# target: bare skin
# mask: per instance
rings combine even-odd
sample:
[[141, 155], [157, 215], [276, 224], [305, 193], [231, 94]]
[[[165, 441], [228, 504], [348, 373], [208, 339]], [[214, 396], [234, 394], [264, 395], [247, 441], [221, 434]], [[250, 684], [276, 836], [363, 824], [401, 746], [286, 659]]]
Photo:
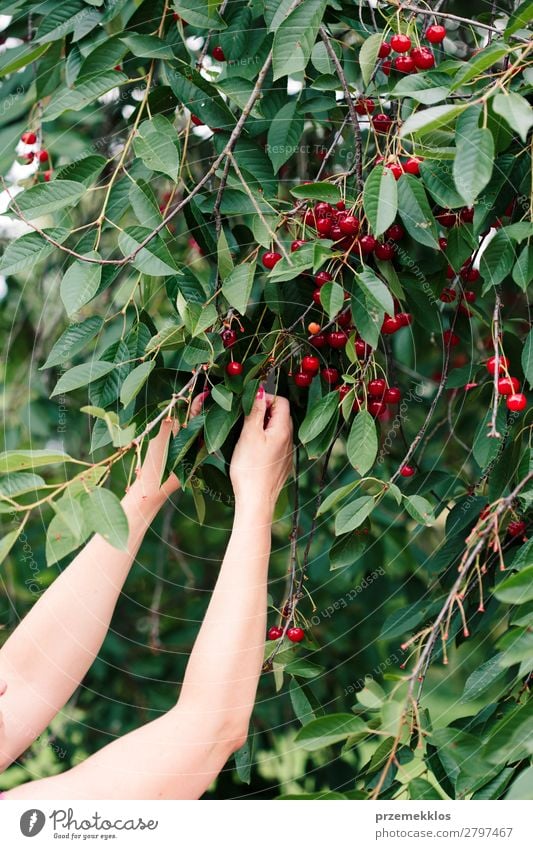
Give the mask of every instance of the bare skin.
[[[176, 706], [158, 719], [118, 739], [63, 774], [22, 784], [4, 795], [10, 799], [196, 799], [202, 795], [233, 752], [245, 743], [262, 664], [266, 623], [267, 579], [274, 505], [292, 467], [292, 425], [287, 400], [268, 396], [260, 389], [235, 450], [230, 471], [236, 499], [232, 533], [211, 600], [192, 651]], [[4, 769], [38, 737], [76, 689], [96, 657], [107, 632], [117, 600], [146, 531], [156, 514], [179, 484], [173, 475], [160, 487], [161, 474], [172, 424], [163, 422], [159, 435], [151, 441], [141, 473], [122, 501], [130, 526], [128, 552], [120, 552], [96, 534], [38, 601], [0, 651], [0, 769]], [[267, 409], [270, 413], [266, 427], [264, 423]]]

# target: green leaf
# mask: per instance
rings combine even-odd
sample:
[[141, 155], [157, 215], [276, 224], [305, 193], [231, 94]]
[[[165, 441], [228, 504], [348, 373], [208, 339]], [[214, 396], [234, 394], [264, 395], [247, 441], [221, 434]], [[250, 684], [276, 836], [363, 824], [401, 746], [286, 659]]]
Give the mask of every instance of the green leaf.
[[379, 165], [372, 169], [364, 185], [363, 198], [364, 209], [374, 236], [380, 236], [394, 222], [398, 207], [398, 201], [397, 184], [391, 170]]
[[512, 276], [514, 282], [526, 293], [529, 284], [533, 281], [533, 245], [529, 244], [524, 246], [513, 267]]
[[337, 411], [339, 402], [337, 392], [331, 391], [313, 405], [300, 426], [298, 435], [300, 440], [304, 445], [310, 442], [320, 435], [325, 429]]
[[202, 29], [223, 30], [226, 26], [217, 9], [218, 4], [211, 1], [213, 0], [173, 0], [173, 6], [183, 20], [192, 26]]
[[[449, 162], [437, 160], [425, 160], [420, 165], [420, 171], [422, 179], [427, 190], [432, 197], [440, 206], [452, 209], [458, 208], [464, 206], [464, 201], [462, 197], [453, 185], [453, 180], [452, 169]], [[454, 228], [449, 234], [450, 235], [458, 228]]]
[[73, 531], [71, 526], [67, 523], [61, 514], [54, 516], [49, 525], [47, 530], [46, 541], [46, 561], [48, 566], [51, 566], [76, 550], [82, 543], [86, 537], [85, 528], [83, 534], [78, 534]]
[[268, 134], [266, 149], [276, 174], [296, 150], [303, 131], [304, 119], [298, 112], [298, 104], [295, 99], [285, 104], [274, 117], [271, 122]]
[[79, 79], [92, 76], [105, 70], [113, 69], [120, 64], [127, 50], [126, 46], [121, 40], [119, 36], [115, 37], [107, 38], [88, 54], [83, 62], [79, 72]]
[[509, 38], [513, 33], [522, 28], [527, 28], [533, 17], [533, 0], [525, 0], [510, 14], [504, 34], [504, 38]]
[[410, 115], [401, 127], [399, 135], [402, 139], [410, 135], [420, 137], [446, 125], [451, 125], [456, 117], [468, 107], [466, 105], [448, 105], [436, 106], [423, 110], [419, 110]]
[[150, 120], [144, 121], [139, 127], [134, 140], [134, 146], [135, 154], [141, 158], [148, 169], [165, 174], [176, 183], [178, 178], [179, 166], [179, 154], [175, 143], [177, 133], [171, 122], [162, 115], [157, 115]]
[[142, 34], [132, 33], [120, 38], [127, 46], [134, 56], [142, 58], [167, 59], [173, 59], [174, 55], [172, 48], [161, 39], [156, 36]]
[[48, 183], [38, 184], [17, 195], [9, 204], [9, 209], [16, 214], [18, 208], [27, 219], [33, 219], [50, 214], [64, 208], [78, 203], [86, 190], [84, 185], [73, 181], [61, 180]]
[[353, 316], [355, 324], [362, 339], [374, 349], [378, 344], [385, 311], [376, 301], [374, 297], [367, 294], [366, 289], [361, 292], [352, 293], [351, 306]]
[[398, 181], [398, 204], [400, 216], [409, 234], [418, 242], [431, 248], [438, 249], [437, 232], [436, 223], [429, 204], [423, 184], [412, 175], [403, 174]]
[[332, 545], [329, 552], [330, 566], [330, 571], [334, 571], [348, 566], [352, 566], [359, 562], [371, 542], [370, 531], [370, 524], [367, 519], [357, 531], [344, 534], [339, 536]]
[[219, 129], [232, 127], [235, 122], [234, 116], [214, 86], [202, 77], [200, 73], [194, 69], [189, 64], [176, 59], [171, 67], [165, 64], [165, 71], [170, 87], [180, 102], [212, 129]]
[[16, 529], [3, 536], [0, 540], [0, 563], [1, 565], [10, 552], [17, 540], [23, 528], [22, 522]]
[[355, 279], [360, 288], [362, 289], [365, 296], [366, 304], [371, 303], [388, 314], [394, 315], [394, 304], [392, 296], [387, 287], [379, 277], [370, 268], [365, 268], [355, 275]]
[[340, 312], [344, 303], [344, 288], [334, 281], [327, 281], [320, 289], [320, 298], [321, 304], [328, 317], [330, 320]]
[[120, 401], [124, 407], [128, 406], [138, 394], [150, 375], [155, 366], [155, 360], [147, 360], [132, 370], [125, 379], [120, 391]]
[[240, 314], [244, 315], [246, 311], [252, 288], [255, 271], [255, 263], [242, 263], [234, 268], [225, 279], [222, 288], [222, 293], [228, 301]]
[[35, 46], [24, 44], [7, 50], [0, 56], [0, 76], [5, 76], [29, 65], [38, 59], [49, 49], [49, 44]]
[[411, 800], [443, 800], [442, 796], [433, 785], [424, 779], [420, 778], [414, 778], [408, 783], [409, 796]]
[[361, 483], [358, 480], [338, 488], [331, 493], [323, 500], [317, 513], [317, 516], [320, 516], [327, 512], [341, 500], [346, 497]]
[[[529, 766], [519, 773], [517, 778], [513, 782], [505, 796], [506, 800], [533, 800], [533, 766]], [[533, 14], [533, 8], [531, 8], [531, 14]], [[528, 6], [533, 7], [531, 3]]]
[[233, 393], [222, 384], [217, 384], [212, 387], [211, 394], [214, 402], [227, 411], [231, 410], [233, 402]]
[[62, 3], [56, 5], [54, 9], [49, 9], [40, 22], [35, 38], [35, 40], [41, 43], [49, 42], [63, 37], [74, 30], [79, 19], [83, 15], [86, 10], [81, 0], [62, 0]]
[[289, 687], [289, 692], [292, 706], [296, 716], [303, 726], [316, 718], [311, 703], [307, 697], [303, 688], [295, 680], [291, 680]]
[[[30, 269], [49, 255], [56, 248], [36, 232], [26, 234], [11, 242], [7, 246], [0, 261], [0, 272], [6, 276]], [[42, 231], [55, 241], [61, 243], [65, 241], [69, 234], [69, 230], [65, 228], [46, 228]]]
[[383, 40], [382, 33], [375, 33], [364, 39], [363, 43], [359, 52], [358, 59], [360, 69], [363, 81], [365, 87], [368, 86], [376, 65], [378, 58], [378, 52]]
[[222, 281], [226, 280], [234, 267], [233, 258], [229, 247], [224, 228], [222, 226], [217, 242], [217, 262], [219, 275]]
[[93, 531], [101, 536], [114, 547], [127, 552], [129, 531], [128, 519], [117, 496], [109, 490], [98, 487], [84, 497], [82, 502], [85, 517], [88, 525]]
[[20, 472], [20, 473], [7, 476], [0, 478], [0, 496], [7, 496], [13, 498], [19, 495], [29, 492], [33, 492], [45, 484], [44, 480], [41, 476], [28, 472]]
[[467, 206], [472, 206], [478, 196], [488, 183], [492, 175], [494, 160], [494, 143], [492, 134], [489, 129], [477, 128], [469, 129], [468, 134], [460, 135], [457, 140], [457, 152], [453, 167], [453, 171], [455, 186]]
[[129, 199], [134, 213], [138, 221], [143, 225], [151, 229], [156, 229], [162, 220], [162, 214], [160, 210], [154, 194], [149, 184], [139, 179], [139, 183], [132, 183], [129, 192]]
[[375, 503], [373, 496], [361, 496], [348, 504], [339, 511], [336, 517], [335, 524], [335, 536], [357, 529], [374, 509]]
[[504, 119], [515, 132], [517, 132], [523, 143], [525, 144], [529, 130], [533, 124], [533, 109], [526, 99], [515, 92], [499, 93], [494, 98], [492, 102], [494, 111]]
[[[97, 294], [101, 281], [102, 265], [76, 260], [67, 270], [61, 281], [60, 290], [61, 299], [65, 307], [68, 316], [70, 317], [91, 300]], [[96, 252], [87, 253], [87, 258], [100, 259], [100, 255]]]
[[403, 500], [404, 506], [407, 511], [418, 523], [429, 526], [433, 523], [434, 519], [432, 505], [424, 497], [416, 495], [409, 496], [404, 495]]
[[291, 75], [304, 71], [309, 61], [328, 0], [305, 0], [288, 15], [275, 32], [273, 43], [273, 79], [277, 80], [284, 76]]
[[346, 447], [348, 459], [353, 467], [360, 475], [364, 475], [370, 470], [377, 456], [378, 444], [377, 432], [375, 422], [372, 416], [365, 410], [360, 410], [354, 418], [348, 439]]
[[479, 269], [482, 276], [487, 287], [499, 285], [510, 272], [516, 259], [514, 242], [504, 230], [498, 230], [481, 255]]
[[121, 72], [113, 70], [101, 73], [80, 82], [73, 88], [65, 88], [52, 98], [44, 110], [42, 118], [44, 122], [52, 121], [68, 110], [79, 111], [95, 101], [110, 90], [128, 81], [127, 75]]
[[186, 427], [181, 427], [175, 437], [171, 440], [168, 453], [167, 464], [168, 469], [172, 470], [183, 458], [195, 440], [198, 434], [203, 428], [205, 420], [205, 413], [201, 414], [190, 419]]
[[290, 190], [291, 194], [298, 199], [304, 199], [319, 200], [331, 203], [335, 203], [341, 199], [341, 193], [339, 187], [327, 182], [316, 182], [298, 185]]
[[351, 714], [337, 713], [311, 720], [297, 734], [295, 740], [297, 747], [310, 751], [315, 751], [343, 740], [353, 735], [365, 733], [366, 728], [362, 719]]
[[41, 450], [30, 450], [26, 451], [16, 450], [3, 452], [0, 456], [0, 473], [5, 474], [20, 471], [33, 469], [39, 467], [72, 461], [72, 458], [67, 453], [51, 450], [43, 449]]
[[531, 388], [533, 388], [533, 330], [530, 330], [523, 347], [521, 361], [524, 374], [529, 383]]
[[61, 364], [69, 360], [99, 333], [104, 323], [103, 319], [97, 316], [92, 316], [79, 323], [72, 323], [62, 334], [54, 345], [46, 361], [40, 369], [47, 369]]
[[460, 68], [456, 75], [452, 86], [452, 90], [456, 89], [477, 77], [486, 70], [502, 59], [508, 52], [508, 48], [500, 42], [494, 42], [478, 52], [466, 63]]
[[239, 416], [239, 409], [237, 403], [234, 409], [228, 411], [217, 405], [210, 408], [206, 415], [205, 422], [205, 441], [208, 452], [212, 453], [218, 450], [224, 443], [231, 429]]
[[509, 576], [499, 583], [494, 590], [494, 596], [498, 599], [508, 604], [522, 604], [533, 599], [533, 565], [530, 565], [520, 571]]
[[[154, 277], [174, 275], [179, 270], [172, 255], [160, 237], [154, 237], [146, 246], [142, 248], [132, 261], [133, 267], [142, 272]], [[118, 241], [119, 247], [125, 257], [133, 253], [151, 232], [148, 228], [137, 226], [128, 227], [119, 234]]]
[[65, 372], [58, 381], [50, 397], [54, 397], [61, 394], [83, 387], [97, 380], [110, 372], [116, 368], [116, 364], [112, 362], [93, 360], [92, 361], [73, 367]]
[[461, 697], [461, 702], [475, 701], [504, 674], [506, 670], [500, 663], [501, 655], [496, 655], [483, 663], [471, 673], [466, 682], [463, 693]]

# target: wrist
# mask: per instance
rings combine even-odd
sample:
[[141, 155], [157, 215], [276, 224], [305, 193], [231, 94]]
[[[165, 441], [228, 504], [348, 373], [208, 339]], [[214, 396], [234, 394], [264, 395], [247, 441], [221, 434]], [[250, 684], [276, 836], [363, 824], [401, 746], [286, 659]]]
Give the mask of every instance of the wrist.
[[146, 494], [143, 490], [142, 485], [136, 481], [129, 488], [122, 500], [122, 505], [125, 511], [150, 520], [154, 518], [162, 507], [166, 500], [165, 496], [159, 493], [153, 494]]
[[235, 515], [236, 519], [243, 519], [253, 523], [256, 526], [271, 525], [273, 521], [274, 510], [276, 501], [253, 494], [246, 496], [235, 497]]

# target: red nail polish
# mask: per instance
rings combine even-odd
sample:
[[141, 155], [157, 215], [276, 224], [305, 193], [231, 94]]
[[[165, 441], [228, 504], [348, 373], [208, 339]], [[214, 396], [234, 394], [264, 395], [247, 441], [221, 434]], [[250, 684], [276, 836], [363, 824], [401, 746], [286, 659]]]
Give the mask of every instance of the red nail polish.
[[265, 393], [264, 387], [262, 386], [260, 386], [257, 392], [256, 397], [259, 400], [263, 398]]

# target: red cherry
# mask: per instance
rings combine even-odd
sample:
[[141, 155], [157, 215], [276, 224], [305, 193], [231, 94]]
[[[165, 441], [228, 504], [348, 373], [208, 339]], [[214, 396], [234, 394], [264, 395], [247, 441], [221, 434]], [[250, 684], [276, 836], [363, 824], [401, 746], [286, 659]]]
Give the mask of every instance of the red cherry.
[[420, 171], [420, 164], [421, 160], [413, 157], [408, 159], [403, 165], [404, 172], [417, 176], [419, 175]]
[[[403, 167], [398, 163], [390, 163], [385, 166], [389, 169], [397, 181], [403, 173]], [[398, 57], [401, 58], [403, 57]]]
[[359, 219], [352, 215], [346, 215], [343, 219], [339, 221], [339, 226], [343, 235], [354, 236], [358, 234], [360, 224]]
[[332, 226], [332, 218], [322, 218], [317, 221], [316, 228], [317, 232], [322, 236], [328, 236], [331, 230]]
[[414, 475], [416, 470], [413, 466], [406, 464], [406, 465], [402, 466], [400, 470], [400, 475], [404, 477], [410, 477]]
[[36, 143], [37, 137], [35, 133], [30, 131], [25, 131], [21, 136], [21, 141], [26, 144], [30, 145]]
[[343, 331], [332, 331], [327, 335], [327, 339], [329, 346], [335, 349], [340, 349], [345, 347], [347, 343], [348, 339], [347, 334]]
[[321, 306], [321, 304], [320, 289], [315, 289], [312, 294], [312, 298], [314, 303], [318, 306]]
[[456, 276], [456, 274], [452, 266], [448, 265], [446, 271], [446, 278], [449, 280], [453, 280]]
[[391, 45], [387, 41], [383, 41], [380, 45], [378, 52], [378, 58], [383, 59], [387, 57], [391, 52]]
[[369, 253], [373, 252], [377, 243], [375, 237], [371, 235], [365, 235], [360, 237], [358, 243], [362, 252], [365, 253]]
[[306, 243], [306, 240], [301, 239], [297, 239], [292, 241], [291, 246], [291, 252], [294, 252], [298, 250], [302, 245]]
[[226, 373], [231, 376], [237, 376], [241, 375], [243, 371], [243, 366], [241, 362], [235, 361], [230, 361], [226, 366]]
[[377, 378], [372, 380], [368, 383], [367, 390], [369, 396], [379, 398], [383, 397], [387, 389], [387, 384], [385, 378]]
[[399, 330], [402, 325], [401, 321], [399, 321], [397, 316], [385, 316], [381, 329], [381, 332], [386, 335], [392, 334]]
[[45, 182], [49, 182], [51, 180], [52, 174], [53, 172], [50, 170], [46, 170], [48, 171], [43, 172], [43, 177]]
[[317, 218], [330, 217], [333, 211], [332, 206], [328, 203], [323, 201], [319, 201], [314, 208], [315, 215]]
[[411, 52], [410, 55], [417, 69], [422, 70], [428, 70], [435, 66], [435, 59], [434, 55], [430, 49], [426, 47], [422, 47], [418, 48], [414, 48]]
[[350, 392], [352, 387], [348, 384], [343, 384], [336, 388], [338, 390], [340, 399], [343, 400], [346, 396]]
[[394, 59], [394, 66], [397, 71], [401, 73], [412, 73], [415, 69], [415, 62], [411, 55], [400, 55]]
[[385, 234], [388, 239], [392, 239], [394, 241], [398, 241], [402, 239], [405, 235], [405, 231], [403, 227], [399, 224], [392, 224], [388, 229]]
[[306, 225], [312, 226], [314, 227], [316, 223], [315, 213], [313, 209], [308, 209], [305, 214], [304, 217], [304, 221]]
[[506, 398], [506, 405], [509, 410], [515, 412], [519, 412], [525, 409], [527, 405], [527, 400], [526, 396], [522, 393], [518, 393], [510, 395]]
[[382, 63], [381, 68], [382, 72], [387, 76], [389, 76], [391, 72], [392, 64], [392, 63], [391, 59], [385, 59]]
[[435, 44], [441, 43], [444, 39], [446, 35], [446, 30], [444, 26], [438, 25], [432, 25], [426, 30], [425, 35], [426, 38], [430, 43]]
[[397, 387], [390, 387], [385, 391], [384, 399], [385, 403], [390, 404], [394, 404], [398, 403], [401, 399], [402, 395], [401, 390]]
[[448, 246], [448, 241], [447, 239], [443, 237], [439, 237], [438, 241], [439, 247], [442, 251], [446, 250]]
[[526, 523], [522, 520], [518, 520], [514, 521], [511, 521], [508, 526], [507, 529], [508, 534], [512, 537], [522, 536], [526, 530]]
[[453, 302], [456, 298], [456, 292], [452, 289], [446, 288], [442, 290], [439, 296], [440, 300], [445, 303], [449, 303]]
[[293, 627], [287, 630], [286, 636], [289, 640], [296, 643], [300, 642], [305, 638], [305, 633], [303, 629], [299, 627]]
[[473, 222], [474, 216], [474, 207], [465, 207], [460, 211], [459, 215], [462, 222], [469, 223]]
[[480, 273], [478, 269], [471, 268], [470, 270], [469, 268], [466, 278], [466, 280], [471, 283], [475, 282], [479, 279], [480, 275]]
[[317, 273], [314, 278], [315, 283], [317, 287], [321, 287], [323, 285], [327, 282], [333, 279], [329, 272], [322, 270]]
[[316, 333], [309, 338], [309, 342], [316, 348], [319, 349], [324, 348], [327, 344], [327, 338], [325, 334], [320, 333]]
[[355, 351], [356, 355], [359, 359], [364, 359], [369, 356], [371, 350], [370, 346], [361, 339], [357, 339], [354, 344]]
[[320, 368], [320, 362], [317, 356], [311, 355], [307, 355], [303, 357], [301, 364], [301, 370], [311, 375], [317, 374]]
[[374, 249], [374, 254], [378, 259], [388, 261], [393, 259], [396, 250], [395, 246], [389, 243], [380, 243], [378, 242]]
[[[508, 358], [504, 356], [499, 356], [498, 370], [500, 374], [508, 369], [509, 363]], [[495, 356], [491, 356], [486, 363], [486, 367], [489, 373], [494, 376], [496, 369], [496, 360]]]
[[368, 403], [367, 408], [368, 412], [374, 417], [380, 417], [387, 412], [387, 406], [383, 401], [373, 400]]
[[280, 638], [283, 634], [283, 629], [277, 626], [272, 626], [267, 633], [267, 638], [270, 640], [276, 640]]
[[196, 126], [205, 126], [204, 122], [194, 114], [191, 114], [191, 122]]
[[225, 56], [223, 50], [220, 46], [215, 46], [212, 52], [212, 56], [216, 61], [223, 62], [225, 61]]
[[498, 379], [497, 387], [498, 393], [502, 395], [512, 395], [518, 393], [520, 388], [520, 383], [518, 379], [514, 377], [504, 377]]
[[355, 106], [356, 112], [360, 115], [370, 114], [374, 111], [375, 107], [374, 101], [370, 98], [360, 98], [356, 101]]
[[401, 327], [408, 326], [412, 323], [412, 316], [410, 313], [400, 312], [402, 313], [397, 313], [395, 317], [397, 321]]
[[443, 341], [446, 346], [452, 347], [457, 346], [460, 342], [460, 338], [454, 333], [450, 330], [445, 330], [443, 334]]
[[335, 241], [337, 241], [343, 238], [343, 233], [338, 224], [333, 224], [330, 231], [330, 238], [334, 240]]
[[463, 297], [465, 301], [469, 303], [473, 303], [476, 301], [477, 297], [476, 293], [474, 291], [470, 290], [465, 290], [463, 293]]
[[332, 367], [328, 367], [321, 370], [321, 375], [323, 379], [327, 384], [332, 385], [337, 383], [339, 379], [339, 374], [338, 370]]
[[341, 328], [345, 329], [351, 326], [352, 322], [352, 315], [350, 310], [346, 310], [338, 315], [336, 319], [337, 323]]
[[398, 53], [405, 53], [410, 50], [412, 44], [411, 39], [407, 36], [403, 34], [396, 34], [392, 36], [390, 41], [390, 45], [393, 50]]
[[436, 219], [442, 226], [447, 228], [452, 227], [456, 224], [457, 220], [456, 214], [450, 211], [444, 210], [435, 216]]
[[336, 209], [339, 211], [344, 211], [346, 206], [345, 201], [343, 200], [341, 200], [336, 203]]
[[305, 388], [310, 386], [313, 379], [313, 375], [307, 372], [301, 371], [294, 374], [293, 377], [294, 382], [298, 387]]
[[43, 149], [37, 154], [39, 162], [43, 163], [48, 161], [49, 157], [48, 151], [44, 149]]
[[387, 133], [392, 126], [393, 122], [391, 118], [387, 114], [379, 113], [372, 118], [372, 125], [375, 131], [379, 133]]
[[35, 155], [33, 152], [30, 152], [23, 155], [23, 158], [29, 163], [33, 162]]
[[229, 328], [222, 331], [221, 336], [222, 341], [225, 348], [228, 348], [233, 346], [237, 340], [237, 333], [233, 330]]
[[282, 259], [282, 255], [277, 252], [270, 252], [270, 251], [263, 254], [262, 259], [262, 263], [265, 268], [270, 270]]

